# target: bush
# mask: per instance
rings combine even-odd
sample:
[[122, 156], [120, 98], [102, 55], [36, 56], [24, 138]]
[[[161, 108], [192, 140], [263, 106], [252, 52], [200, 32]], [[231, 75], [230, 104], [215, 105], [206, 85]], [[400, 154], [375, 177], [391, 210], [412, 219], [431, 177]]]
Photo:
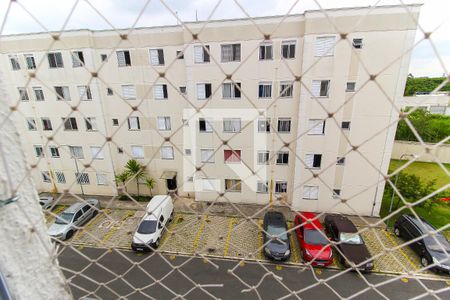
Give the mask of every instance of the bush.
[[[408, 77], [405, 88], [404, 96], [412, 96], [417, 92], [431, 92], [442, 83], [445, 79], [445, 77], [440, 77], [430, 78], [424, 77], [420, 78]], [[450, 85], [448, 82], [447, 84], [443, 86], [440, 90], [441, 91], [450, 91]]]
[[[148, 202], [153, 198], [150, 196], [146, 196], [138, 195], [140, 196], [134, 195], [130, 195], [133, 199], [139, 202]], [[125, 195], [121, 195], [119, 198], [120, 201], [132, 201], [132, 200], [129, 196]]]

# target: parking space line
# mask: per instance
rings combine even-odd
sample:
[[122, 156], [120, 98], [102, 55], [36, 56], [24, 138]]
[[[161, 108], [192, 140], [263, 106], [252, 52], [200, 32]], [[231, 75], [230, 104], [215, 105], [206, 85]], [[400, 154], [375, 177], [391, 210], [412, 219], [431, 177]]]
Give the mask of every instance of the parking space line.
[[236, 222], [236, 218], [230, 218], [228, 231], [226, 240], [223, 255], [225, 257], [227, 255], [229, 247], [229, 243], [231, 238], [231, 234], [233, 226]]
[[107, 213], [103, 212], [101, 213], [90, 221], [87, 225], [83, 227], [81, 231], [78, 232], [78, 233], [72, 240], [75, 242], [81, 239], [92, 226], [99, 222], [99, 220], [103, 219], [102, 217]]
[[122, 223], [127, 219], [134, 215], [135, 211], [128, 210], [127, 212], [118, 223], [117, 225], [113, 226], [112, 227], [112, 228], [103, 238], [100, 242], [101, 245], [105, 245], [104, 244], [120, 227], [121, 226], [117, 226]]
[[[292, 255], [291, 260], [293, 260], [295, 262], [300, 263], [300, 254], [298, 250], [296, 240], [294, 236], [295, 234], [295, 229], [290, 235], [290, 239]], [[289, 223], [288, 226], [289, 229], [293, 228], [292, 227], [292, 223]]]
[[198, 231], [195, 239], [193, 243], [193, 248], [191, 253], [194, 254], [196, 249], [197, 248], [200, 237], [204, 228], [207, 217], [207, 215], [206, 214], [203, 218], [201, 225]]
[[263, 246], [264, 242], [262, 229], [262, 225], [263, 221], [259, 219], [258, 224], [258, 257], [260, 260], [264, 260], [264, 259], [263, 250], [264, 252]]
[[167, 230], [162, 238], [161, 243], [160, 241], [161, 246], [164, 245], [165, 242], [169, 236], [170, 235], [172, 235], [173, 230], [176, 226], [178, 223], [178, 219], [179, 221], [180, 215], [177, 213], [176, 213], [173, 220], [169, 226], [168, 225]]
[[[415, 271], [419, 269], [419, 268], [406, 254], [401, 248], [398, 248], [398, 251], [405, 257], [409, 264], [413, 267]], [[383, 231], [384, 233], [388, 238], [394, 246], [395, 247], [399, 246], [397, 242], [393, 239], [391, 235], [384, 230]]]

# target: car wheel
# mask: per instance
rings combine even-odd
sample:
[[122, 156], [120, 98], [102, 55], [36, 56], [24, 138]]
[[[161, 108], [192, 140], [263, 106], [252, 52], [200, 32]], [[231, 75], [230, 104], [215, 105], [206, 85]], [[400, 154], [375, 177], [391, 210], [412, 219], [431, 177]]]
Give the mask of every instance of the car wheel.
[[172, 210], [172, 214], [171, 212], [169, 219], [169, 222], [173, 221], [174, 217], [174, 213]]
[[68, 231], [66, 235], [66, 239], [70, 239], [73, 235], [73, 231], [71, 230], [69, 231]]
[[397, 237], [401, 237], [401, 233], [399, 228], [397, 227], [394, 228], [394, 233]]
[[426, 257], [424, 256], [422, 256], [421, 259], [421, 263], [423, 267], [427, 267], [430, 263]]
[[153, 248], [156, 249], [159, 247], [160, 243], [160, 239], [159, 238], [155, 241], [154, 246]]
[[94, 218], [98, 213], [98, 211], [96, 210], [94, 210], [93, 215]]

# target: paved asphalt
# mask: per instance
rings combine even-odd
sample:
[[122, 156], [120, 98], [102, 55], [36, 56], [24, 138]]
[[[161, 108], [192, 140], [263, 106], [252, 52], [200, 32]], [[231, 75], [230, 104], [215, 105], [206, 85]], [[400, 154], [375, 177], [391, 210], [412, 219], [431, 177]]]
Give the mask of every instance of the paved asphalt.
[[[241, 264], [237, 261], [213, 259], [208, 262], [201, 258], [171, 256], [154, 253], [136, 254], [130, 251], [87, 248], [80, 250], [67, 247], [60, 250], [59, 261], [70, 284], [74, 298], [77, 299], [85, 297], [89, 298], [114, 299], [121, 297], [129, 299], [231, 299], [235, 300], [239, 299], [332, 299], [347, 298], [355, 294], [354, 299], [408, 299], [423, 295], [423, 299], [450, 299], [450, 282], [412, 279], [404, 280], [394, 276], [367, 274], [362, 278], [358, 274], [350, 272], [343, 274], [339, 271], [303, 269], [295, 267], [253, 263], [249, 262]], [[375, 289], [368, 285], [374, 284], [385, 283]], [[427, 294], [426, 288], [437, 296]], [[290, 291], [299, 291], [295, 296]]]

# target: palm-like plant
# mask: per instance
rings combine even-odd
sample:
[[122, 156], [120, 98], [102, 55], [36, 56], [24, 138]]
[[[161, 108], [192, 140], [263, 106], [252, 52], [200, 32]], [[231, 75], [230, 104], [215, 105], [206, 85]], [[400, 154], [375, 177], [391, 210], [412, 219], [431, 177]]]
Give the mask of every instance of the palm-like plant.
[[129, 178], [133, 178], [136, 180], [137, 188], [137, 194], [139, 197], [139, 182], [146, 177], [145, 172], [145, 167], [140, 164], [140, 163], [133, 159], [130, 159], [125, 166], [125, 172], [127, 172], [129, 176]]
[[145, 185], [149, 188], [150, 192], [151, 197], [152, 195], [152, 190], [155, 186], [156, 182], [155, 181], [152, 177], [147, 177], [145, 181]]
[[129, 176], [128, 172], [124, 171], [115, 176], [116, 182], [120, 183], [124, 186], [125, 192], [126, 190], [126, 186], [125, 184], [128, 180], [130, 176]]

